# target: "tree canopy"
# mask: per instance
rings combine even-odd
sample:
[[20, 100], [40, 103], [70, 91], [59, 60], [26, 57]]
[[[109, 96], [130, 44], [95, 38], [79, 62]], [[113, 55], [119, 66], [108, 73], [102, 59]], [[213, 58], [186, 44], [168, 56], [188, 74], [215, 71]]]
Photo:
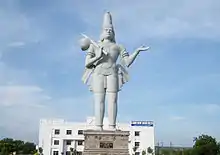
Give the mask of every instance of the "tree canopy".
[[196, 137], [195, 143], [193, 147], [193, 153], [196, 155], [218, 155], [216, 154], [220, 153], [219, 143], [216, 140], [216, 139], [210, 136], [206, 135], [202, 135], [197, 138]]
[[153, 152], [153, 150], [150, 146], [149, 148], [148, 146], [147, 151], [148, 154], [152, 154]]
[[195, 138], [194, 141], [195, 142], [192, 148], [184, 148], [186, 149], [181, 148], [179, 149], [170, 147], [166, 148], [159, 147], [159, 152], [157, 148], [156, 151], [156, 155], [191, 155], [220, 155], [220, 143], [213, 137], [208, 135], [204, 135], [204, 134]]
[[15, 140], [11, 138], [5, 138], [1, 140], [0, 141], [0, 155], [4, 155], [9, 154], [15, 152], [18, 154], [32, 154], [36, 152], [36, 145], [34, 143], [21, 141], [22, 140]]

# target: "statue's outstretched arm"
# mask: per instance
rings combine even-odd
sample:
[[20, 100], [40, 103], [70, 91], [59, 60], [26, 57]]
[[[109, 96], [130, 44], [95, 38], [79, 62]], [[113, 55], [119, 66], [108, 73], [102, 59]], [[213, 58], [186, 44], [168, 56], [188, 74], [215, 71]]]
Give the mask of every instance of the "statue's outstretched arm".
[[148, 47], [142, 46], [138, 48], [130, 55], [128, 55], [128, 54], [123, 57], [124, 64], [128, 67], [132, 64], [138, 55], [141, 51], [146, 51], [150, 48]]

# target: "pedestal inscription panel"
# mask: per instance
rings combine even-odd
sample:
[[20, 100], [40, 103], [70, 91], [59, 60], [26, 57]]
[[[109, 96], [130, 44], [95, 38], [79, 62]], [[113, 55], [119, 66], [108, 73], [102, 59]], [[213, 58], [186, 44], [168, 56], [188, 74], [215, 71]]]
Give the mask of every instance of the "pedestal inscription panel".
[[129, 155], [128, 145], [129, 135], [129, 131], [111, 131], [105, 130], [101, 131], [91, 130], [84, 130], [85, 142], [83, 155]]

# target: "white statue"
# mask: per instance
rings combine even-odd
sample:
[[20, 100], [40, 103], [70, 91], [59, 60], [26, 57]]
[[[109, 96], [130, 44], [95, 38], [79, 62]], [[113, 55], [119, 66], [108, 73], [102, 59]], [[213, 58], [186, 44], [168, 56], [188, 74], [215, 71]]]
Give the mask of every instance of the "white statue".
[[[124, 83], [128, 82], [128, 74], [125, 67], [128, 67], [133, 63], [140, 51], [145, 51], [150, 48], [142, 46], [136, 49], [135, 52], [130, 55], [123, 46], [116, 44], [115, 37], [115, 33], [112, 22], [112, 18], [110, 12], [105, 13], [100, 41], [96, 43], [84, 35], [84, 37], [80, 42], [82, 51], [88, 50], [86, 56], [85, 65], [86, 69], [82, 78], [83, 82], [88, 84], [90, 88], [94, 95], [95, 111], [95, 123], [97, 130], [103, 130], [103, 121], [105, 109], [105, 98], [107, 94], [108, 109], [109, 129], [116, 130], [117, 105], [118, 93]], [[121, 59], [121, 64], [117, 64], [118, 57], [122, 58]]]

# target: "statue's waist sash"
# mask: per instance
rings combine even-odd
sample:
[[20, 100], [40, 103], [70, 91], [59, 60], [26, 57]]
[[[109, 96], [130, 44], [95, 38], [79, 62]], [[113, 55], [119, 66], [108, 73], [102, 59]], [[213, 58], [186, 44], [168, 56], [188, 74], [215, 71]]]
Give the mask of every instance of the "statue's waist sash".
[[118, 74], [118, 67], [117, 69], [116, 64], [112, 64], [112, 66], [110, 67], [106, 67], [100, 64], [101, 65], [96, 66], [94, 70], [94, 73], [104, 75], [106, 76], [114, 74]]

